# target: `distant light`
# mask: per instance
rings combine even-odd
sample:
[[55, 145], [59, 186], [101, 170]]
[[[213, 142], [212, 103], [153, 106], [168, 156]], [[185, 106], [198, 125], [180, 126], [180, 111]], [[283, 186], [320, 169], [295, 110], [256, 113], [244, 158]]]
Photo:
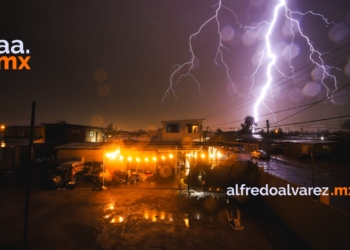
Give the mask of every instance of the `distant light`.
[[204, 158], [205, 158], [205, 154], [201, 154], [201, 157]]
[[129, 163], [130, 162], [132, 161], [132, 157], [129, 156], [128, 159]]
[[122, 156], [123, 155], [119, 156], [119, 160], [121, 160], [121, 161], [125, 158]]
[[138, 158], [135, 159], [137, 160], [135, 161], [140, 162], [140, 159]]
[[145, 161], [148, 162], [148, 158], [146, 156]]
[[165, 156], [160, 157], [163, 159], [161, 160], [165, 160]]
[[324, 140], [324, 137], [322, 135], [321, 140]]
[[173, 157], [173, 155], [171, 154], [169, 154], [169, 158], [172, 159]]
[[157, 158], [155, 157], [153, 157], [153, 161], [157, 161]]

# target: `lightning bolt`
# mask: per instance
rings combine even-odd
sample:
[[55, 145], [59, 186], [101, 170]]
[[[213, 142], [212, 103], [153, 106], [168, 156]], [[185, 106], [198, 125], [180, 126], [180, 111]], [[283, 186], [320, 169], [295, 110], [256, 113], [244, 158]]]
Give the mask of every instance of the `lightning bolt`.
[[291, 53], [290, 49], [295, 37], [293, 30], [294, 24], [299, 33], [305, 40], [309, 48], [310, 53], [309, 58], [312, 63], [313, 64], [321, 69], [322, 73], [322, 78], [321, 83], [327, 90], [327, 97], [331, 96], [330, 90], [325, 82], [326, 79], [330, 79], [334, 82], [335, 88], [332, 92], [333, 94], [337, 89], [338, 83], [336, 77], [328, 72], [332, 69], [340, 70], [340, 69], [326, 65], [322, 57], [322, 53], [315, 49], [310, 39], [303, 31], [298, 21], [293, 16], [293, 14], [303, 16], [309, 14], [320, 17], [328, 25], [332, 24], [323, 15], [309, 11], [304, 13], [296, 11], [293, 11], [287, 7], [285, 0], [279, 0], [274, 9], [272, 21], [270, 22], [263, 21], [254, 27], [246, 26], [245, 29], [255, 29], [265, 24], [269, 26], [265, 38], [265, 45], [261, 53], [262, 55], [259, 61], [257, 68], [251, 76], [252, 80], [252, 88], [254, 84], [254, 78], [262, 63], [263, 58], [266, 56], [269, 61], [266, 71], [266, 77], [267, 79], [260, 94], [258, 100], [255, 102], [253, 110], [255, 123], [258, 121], [258, 109], [261, 103], [273, 114], [273, 113], [265, 103], [266, 93], [270, 87], [273, 79], [271, 73], [273, 67], [284, 77], [288, 77], [279, 70], [276, 64], [276, 60], [277, 56], [271, 51], [271, 36], [275, 27], [279, 13], [284, 9], [284, 17], [292, 23], [290, 29], [292, 36], [291, 44], [289, 47], [289, 66], [292, 72], [292, 79], [294, 76], [294, 68], [291, 62]]
[[[238, 20], [238, 18], [234, 11], [233, 11], [222, 3], [222, 0], [211, 7], [216, 7], [215, 11], [215, 15], [211, 17], [202, 24], [198, 30], [189, 37], [189, 50], [191, 55], [191, 59], [185, 63], [176, 65], [175, 69], [169, 78], [170, 83], [162, 99], [162, 103], [167, 94], [172, 95], [177, 99], [175, 92], [173, 88], [178, 83], [185, 77], [191, 77], [195, 82], [198, 86], [199, 93], [201, 94], [200, 87], [200, 83], [192, 73], [195, 66], [194, 64], [197, 57], [194, 53], [192, 43], [196, 36], [201, 33], [205, 26], [212, 22], [216, 22], [217, 29], [218, 35], [218, 46], [216, 54], [214, 61], [216, 65], [219, 65], [219, 59], [224, 66], [226, 70], [226, 76], [227, 80], [231, 85], [236, 93], [240, 95], [236, 89], [232, 79], [229, 74], [230, 70], [229, 66], [225, 62], [223, 56], [224, 55], [223, 50], [229, 51], [222, 43], [222, 39], [221, 28], [219, 20], [219, 11], [225, 10], [232, 14], [235, 17], [236, 21], [240, 28], [244, 27]], [[177, 80], [173, 78], [180, 73], [180, 75]], [[189, 68], [182, 73], [186, 67]]]
[[[268, 27], [265, 35], [263, 48], [260, 52], [261, 55], [257, 66], [253, 72], [248, 78], [251, 79], [251, 84], [250, 91], [247, 96], [247, 100], [252, 92], [255, 82], [255, 78], [257, 74], [261, 70], [264, 59], [268, 61], [265, 74], [266, 80], [256, 102], [253, 105], [254, 121], [258, 122], [259, 113], [258, 111], [261, 104], [272, 114], [272, 110], [265, 104], [266, 94], [271, 88], [273, 79], [272, 74], [272, 70], [274, 69], [285, 78], [294, 78], [294, 68], [292, 64], [292, 60], [291, 49], [296, 35], [293, 29], [295, 27], [300, 36], [304, 39], [309, 49], [309, 59], [311, 63], [321, 70], [322, 74], [321, 84], [327, 89], [327, 96], [331, 101], [331, 96], [337, 89], [338, 83], [336, 77], [329, 72], [333, 69], [340, 70], [338, 68], [326, 65], [322, 57], [322, 53], [316, 50], [311, 40], [304, 32], [298, 20], [293, 17], [297, 15], [301, 16], [310, 15], [320, 18], [324, 21], [327, 26], [331, 24], [323, 15], [310, 11], [304, 12], [294, 11], [287, 7], [286, 0], [276, 0], [276, 4], [274, 7], [273, 15], [271, 21], [263, 21], [254, 26], [245, 26], [243, 30], [253, 29], [257, 29], [264, 26]], [[221, 0], [211, 7], [215, 7], [215, 14], [204, 22], [195, 33], [189, 36], [189, 51], [191, 55], [191, 59], [185, 63], [176, 65], [174, 70], [168, 79], [170, 83], [162, 99], [162, 102], [167, 95], [172, 95], [177, 99], [174, 89], [174, 86], [180, 82], [185, 77], [191, 77], [198, 86], [199, 93], [201, 93], [200, 88], [200, 83], [192, 73], [194, 69], [195, 65], [196, 56], [193, 49], [193, 40], [201, 33], [205, 26], [212, 22], [216, 23], [218, 38], [218, 46], [214, 60], [215, 64], [219, 65], [219, 60], [225, 68], [227, 80], [232, 86], [236, 93], [243, 96], [237, 91], [230, 75], [230, 68], [224, 59], [224, 51], [229, 52], [228, 48], [223, 45], [222, 40], [221, 28], [219, 20], [219, 16], [220, 12], [225, 10], [232, 14], [235, 18], [239, 28], [243, 27], [234, 11], [223, 4], [223, 0]], [[289, 47], [289, 66], [291, 73], [287, 75], [282, 72], [276, 65], [277, 57], [273, 52], [271, 39], [272, 35], [276, 33], [276, 23], [282, 12], [284, 17], [290, 22], [290, 30], [292, 37]], [[335, 89], [331, 92], [326, 83], [326, 79], [330, 79], [334, 83]], [[248, 10], [248, 21], [249, 19], [249, 8]], [[273, 96], [271, 91], [272, 99]]]

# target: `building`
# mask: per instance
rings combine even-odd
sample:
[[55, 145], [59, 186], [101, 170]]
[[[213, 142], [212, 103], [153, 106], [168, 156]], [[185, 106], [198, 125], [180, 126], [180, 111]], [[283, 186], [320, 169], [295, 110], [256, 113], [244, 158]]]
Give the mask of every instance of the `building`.
[[162, 141], [203, 141], [203, 137], [202, 132], [203, 131], [202, 124], [204, 119], [187, 119], [185, 120], [171, 120], [161, 121], [162, 125]]
[[[4, 130], [4, 138], [5, 142], [12, 143], [27, 143], [29, 142], [30, 132], [31, 122], [29, 121], [18, 121], [7, 125]], [[34, 125], [33, 142], [36, 143], [41, 143], [45, 142], [45, 126], [40, 122], [35, 122]]]
[[49, 143], [53, 143], [57, 145], [72, 143], [95, 142], [100, 142], [104, 141], [104, 128], [99, 127], [87, 126], [83, 125], [69, 124], [65, 122], [61, 122], [59, 123], [44, 123], [45, 129], [45, 142]]
[[334, 141], [312, 140], [292, 140], [288, 141], [278, 141], [282, 146], [283, 154], [284, 156], [297, 158], [306, 155], [310, 156], [312, 152], [312, 156], [317, 156], [328, 155], [336, 153], [338, 144], [338, 142]]
[[[65, 144], [69, 143], [92, 142], [102, 142], [104, 139], [104, 128], [88, 126], [82, 125], [70, 124], [65, 121], [48, 122], [44, 122], [36, 121], [34, 125], [34, 129], [33, 140], [34, 143], [51, 143], [57, 145]], [[7, 125], [4, 132], [4, 136], [5, 142], [18, 143], [28, 143], [30, 135], [30, 121], [19, 121], [11, 124]]]

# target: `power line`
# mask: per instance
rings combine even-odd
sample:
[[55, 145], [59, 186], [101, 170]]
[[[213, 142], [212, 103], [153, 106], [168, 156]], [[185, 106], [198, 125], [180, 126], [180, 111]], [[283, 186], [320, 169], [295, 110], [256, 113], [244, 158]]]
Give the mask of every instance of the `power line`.
[[[251, 102], [235, 109], [233, 110], [229, 110], [232, 108], [229, 108], [228, 110], [224, 110], [220, 111], [225, 113], [218, 113], [212, 116], [213, 117], [205, 118], [208, 120], [224, 115], [228, 113], [233, 112], [248, 106], [254, 103], [254, 100], [251, 101]], [[303, 80], [299, 82], [298, 82], [294, 85], [289, 86], [279, 91], [280, 92], [291, 88], [298, 84], [300, 84], [313, 78], [311, 77], [308, 78]], [[282, 83], [283, 84], [278, 85], [271, 89], [273, 89], [282, 86], [282, 85], [296, 79], [289, 79], [289, 80]], [[341, 63], [336, 66], [338, 67], [342, 66], [347, 63], [347, 61], [345, 61]], [[244, 104], [243, 103], [244, 99], [236, 102], [242, 102], [236, 105]], [[272, 93], [268, 95], [266, 96], [268, 97], [272, 96], [277, 93]], [[310, 71], [304, 73], [307, 73], [311, 71], [310, 69]], [[232, 105], [229, 106], [233, 106], [233, 103]], [[321, 74], [322, 73], [318, 74], [321, 75]], [[297, 76], [298, 77], [301, 75]], [[226, 109], [228, 108], [227, 106]], [[254, 96], [253, 98], [255, 98]]]
[[[207, 115], [207, 120], [213, 119], [214, 118], [220, 115], [221, 112], [227, 112], [221, 115], [223, 115], [227, 113], [228, 109], [235, 104], [247, 100], [242, 99], [240, 100], [239, 100], [230, 105], [223, 108], [218, 111], [213, 113], [208, 116]], [[311, 69], [297, 76], [292, 79], [290, 79], [277, 86], [273, 87], [275, 88], [279, 87], [284, 84], [292, 80], [295, 80], [295, 78], [299, 77], [313, 70], [314, 69]], [[350, 42], [347, 43], [343, 45], [324, 55], [324, 57], [325, 57], [350, 44]], [[296, 70], [288, 75], [286, 76], [288, 77], [296, 72], [297, 72], [308, 66], [312, 65], [314, 64], [310, 63]], [[346, 52], [341, 54], [341, 55], [331, 59], [328, 61], [325, 62], [328, 63], [342, 56], [347, 55], [350, 51], [348, 51]], [[285, 77], [283, 77], [273, 82], [276, 83], [281, 80], [285, 79]], [[340, 65], [336, 66], [339, 67]], [[302, 82], [305, 81], [304, 79]], [[284, 88], [282, 91], [285, 90]], [[344, 62], [347, 63], [347, 62], [348, 61]]]
[[[275, 123], [271, 124], [272, 125], [273, 125], [289, 118], [306, 110], [322, 102], [327, 99], [328, 99], [328, 96], [325, 97], [321, 99], [321, 100], [303, 105], [298, 106], [286, 109], [280, 110], [273, 113], [278, 113], [306, 106], [308, 107], [298, 112]], [[211, 126], [216, 127], [218, 127], [217, 126], [230, 124], [238, 122], [244, 121], [244, 119], [239, 119], [241, 120], [238, 120], [230, 122], [219, 124], [215, 124]], [[336, 90], [338, 91], [334, 92], [337, 93], [343, 89], [349, 86], [350, 86], [350, 83], [347, 83], [346, 85]], [[349, 95], [347, 94], [344, 95], [332, 98], [333, 99], [335, 99], [343, 97]], [[265, 115], [260, 115], [259, 117], [270, 115], [271, 114], [263, 114]]]
[[[288, 126], [302, 124], [315, 122], [322, 121], [337, 119], [343, 118], [350, 117], [350, 113], [349, 115], [340, 116], [336, 117], [326, 118], [314, 120], [302, 122], [293, 123], [287, 124], [279, 125], [279, 127]], [[258, 129], [266, 128], [266, 125], [265, 127], [257, 128]]]
[[[273, 125], [285, 120], [290, 118], [291, 117], [296, 115], [316, 105], [322, 102], [327, 99], [328, 99], [328, 96], [325, 97], [306, 108], [299, 111], [283, 119], [278, 121], [278, 122], [273, 123]], [[336, 93], [350, 85], [350, 83], [347, 84], [341, 88], [336, 91], [335, 93]]]

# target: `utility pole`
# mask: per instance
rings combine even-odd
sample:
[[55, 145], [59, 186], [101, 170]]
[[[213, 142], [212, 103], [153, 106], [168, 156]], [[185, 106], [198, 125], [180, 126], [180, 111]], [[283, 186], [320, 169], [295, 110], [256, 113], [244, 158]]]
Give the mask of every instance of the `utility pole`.
[[27, 237], [28, 225], [29, 209], [30, 189], [30, 176], [32, 167], [33, 157], [34, 152], [33, 151], [33, 141], [35, 122], [35, 118], [36, 102], [32, 102], [31, 121], [30, 131], [29, 146], [29, 155], [28, 164], [26, 164], [25, 173], [25, 182], [26, 186], [25, 201], [24, 218], [23, 237], [22, 247], [23, 249], [27, 249]]
[[270, 151], [270, 147], [269, 136], [269, 120], [266, 120], [267, 132], [267, 137], [268, 149], [268, 153]]

